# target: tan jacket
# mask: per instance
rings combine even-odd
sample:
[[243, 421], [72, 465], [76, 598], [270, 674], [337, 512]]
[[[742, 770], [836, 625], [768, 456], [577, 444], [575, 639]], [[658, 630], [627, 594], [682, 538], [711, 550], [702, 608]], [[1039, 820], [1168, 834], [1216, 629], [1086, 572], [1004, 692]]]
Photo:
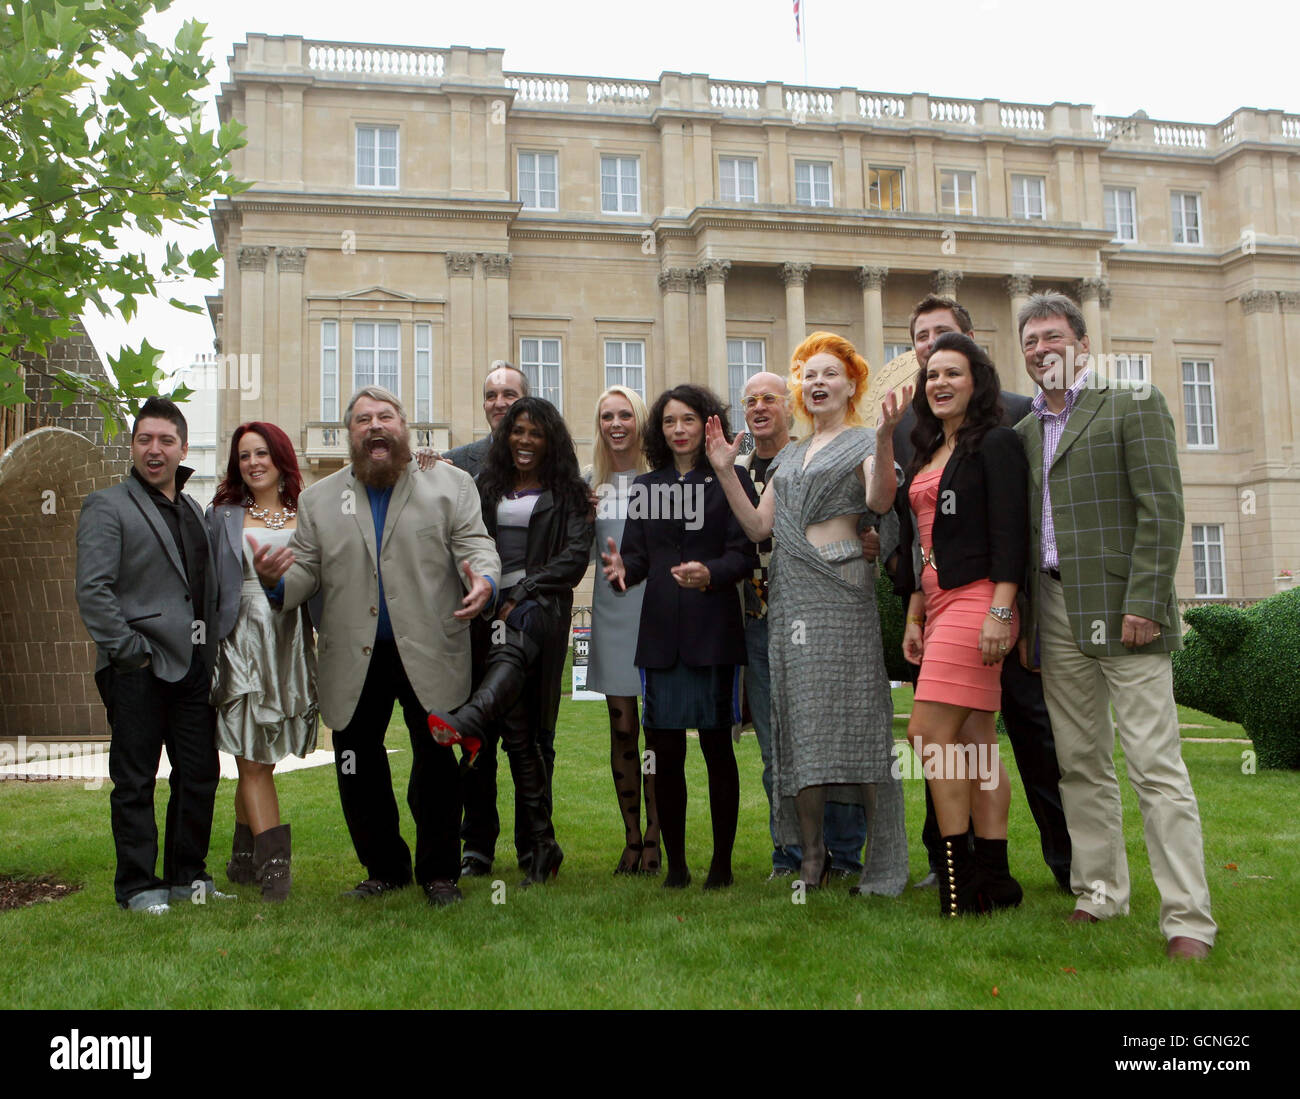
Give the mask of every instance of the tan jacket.
[[[423, 473], [413, 461], [394, 486], [386, 517], [378, 566], [382, 566], [385, 599], [404, 673], [425, 709], [451, 710], [468, 699], [471, 684], [470, 622], [453, 617], [468, 589], [459, 565], [467, 560], [475, 572], [499, 585], [500, 563], [495, 544], [483, 525], [478, 492], [470, 475], [442, 461]], [[340, 730], [352, 720], [368, 671], [378, 623], [378, 575], [373, 515], [365, 486], [354, 478], [350, 465], [308, 488], [299, 499], [297, 527], [289, 545], [296, 559], [284, 578], [283, 611], [296, 609], [319, 589], [324, 599], [318, 636], [319, 702], [326, 726]]]

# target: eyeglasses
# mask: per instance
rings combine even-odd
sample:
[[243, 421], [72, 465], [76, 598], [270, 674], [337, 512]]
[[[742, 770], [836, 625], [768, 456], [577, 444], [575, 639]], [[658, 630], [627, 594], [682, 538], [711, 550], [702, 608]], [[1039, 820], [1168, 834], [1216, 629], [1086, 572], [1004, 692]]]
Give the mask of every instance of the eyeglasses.
[[774, 394], [766, 393], [759, 395], [749, 395], [744, 397], [741, 402], [744, 408], [748, 410], [757, 407], [760, 403], [765, 406], [773, 406], [783, 402], [784, 398]]

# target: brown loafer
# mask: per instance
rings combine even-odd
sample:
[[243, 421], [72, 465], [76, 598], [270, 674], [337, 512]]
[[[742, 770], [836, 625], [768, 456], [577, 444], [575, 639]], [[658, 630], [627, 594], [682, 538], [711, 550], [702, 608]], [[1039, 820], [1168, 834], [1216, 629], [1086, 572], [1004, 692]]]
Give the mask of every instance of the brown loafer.
[[453, 881], [445, 879], [439, 879], [425, 883], [423, 887], [429, 904], [435, 907], [446, 907], [463, 901], [463, 894]]
[[1095, 923], [1100, 922], [1097, 916], [1080, 908], [1076, 908], [1067, 918], [1067, 922], [1074, 923]]
[[1166, 953], [1168, 958], [1180, 958], [1194, 960], [1204, 960], [1209, 956], [1211, 949], [1210, 945], [1202, 941], [1186, 936], [1175, 936], [1169, 940]]

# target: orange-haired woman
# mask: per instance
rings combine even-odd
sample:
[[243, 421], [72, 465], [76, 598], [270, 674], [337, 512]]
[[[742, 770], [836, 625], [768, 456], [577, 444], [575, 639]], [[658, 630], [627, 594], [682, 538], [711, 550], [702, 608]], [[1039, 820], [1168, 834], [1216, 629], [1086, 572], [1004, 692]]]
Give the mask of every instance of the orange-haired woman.
[[820, 331], [809, 336], [794, 353], [791, 370], [792, 407], [811, 433], [784, 448], [769, 468], [770, 487], [756, 508], [744, 493], [733, 468], [737, 445], [727, 443], [716, 422], [707, 425], [707, 453], [736, 517], [751, 540], [774, 539], [770, 573], [769, 632], [774, 809], [778, 843], [802, 846], [801, 880], [811, 888], [825, 883], [831, 866], [822, 831], [825, 801], [862, 803], [868, 817], [868, 853], [856, 892], [899, 894], [906, 883], [907, 865], [899, 783], [892, 770], [892, 702], [884, 665], [874, 586], [859, 542], [859, 529], [891, 508], [898, 483], [891, 438], [910, 392], [899, 403], [891, 393], [876, 435], [864, 427], [857, 406], [865, 396], [869, 366], [845, 338]]

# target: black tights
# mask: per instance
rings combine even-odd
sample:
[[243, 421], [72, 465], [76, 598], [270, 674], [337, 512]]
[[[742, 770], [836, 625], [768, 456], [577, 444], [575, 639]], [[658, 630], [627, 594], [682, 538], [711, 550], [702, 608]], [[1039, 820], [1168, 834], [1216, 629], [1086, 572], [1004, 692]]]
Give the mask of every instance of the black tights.
[[[660, 831], [656, 808], [655, 774], [647, 768], [644, 774], [638, 744], [639, 722], [637, 697], [608, 696], [607, 700], [611, 738], [611, 768], [620, 811], [624, 824], [626, 849], [619, 869], [631, 871], [639, 869], [651, 872], [659, 871], [658, 844]], [[641, 823], [642, 787], [644, 783], [645, 827], [643, 833]], [[647, 750], [651, 733], [647, 730]]]
[[[685, 844], [687, 793], [685, 776], [686, 730], [647, 729], [647, 742], [654, 753], [657, 801], [668, 870], [667, 883], [688, 878]], [[739, 781], [730, 728], [700, 729], [699, 738], [707, 767], [713, 846], [710, 879], [728, 879], [731, 875], [731, 859], [737, 825], [739, 801]]]

